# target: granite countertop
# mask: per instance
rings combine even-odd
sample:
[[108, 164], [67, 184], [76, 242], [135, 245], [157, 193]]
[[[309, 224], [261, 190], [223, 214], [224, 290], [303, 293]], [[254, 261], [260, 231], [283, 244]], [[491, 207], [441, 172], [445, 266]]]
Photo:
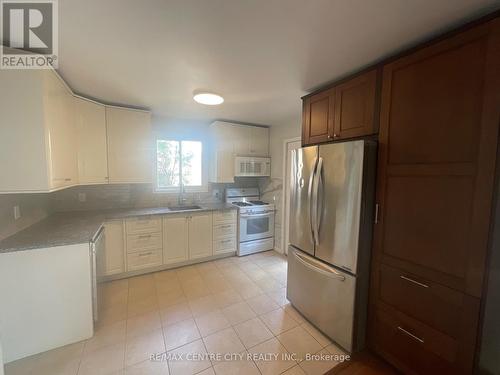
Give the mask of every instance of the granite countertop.
[[176, 211], [164, 207], [121, 209], [90, 211], [80, 211], [56, 213], [25, 229], [1, 241], [0, 242], [0, 254], [26, 250], [68, 245], [90, 242], [95, 235], [99, 230], [105, 221], [130, 218], [142, 216], [159, 215], [165, 215], [179, 213], [198, 212], [231, 209], [236, 209], [235, 206], [225, 203], [208, 203], [199, 205], [203, 209]]

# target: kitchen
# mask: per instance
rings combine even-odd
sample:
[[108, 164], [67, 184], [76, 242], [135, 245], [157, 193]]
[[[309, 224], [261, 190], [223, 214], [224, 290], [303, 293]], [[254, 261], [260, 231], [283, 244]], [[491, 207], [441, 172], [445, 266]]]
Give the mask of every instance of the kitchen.
[[[497, 145], [500, 114], [500, 19], [497, 1], [428, 2], [426, 10], [414, 2], [386, 2], [396, 13], [385, 14], [381, 8], [362, 1], [351, 4], [317, 1], [309, 8], [297, 1], [269, 4], [229, 2], [194, 4], [182, 2], [114, 4], [125, 19], [135, 17], [137, 34], [118, 19], [107, 19], [114, 3], [49, 2], [57, 10], [59, 47], [56, 70], [3, 67], [0, 73], [0, 135], [0, 345], [0, 373], [10, 374], [319, 374], [327, 373], [492, 374], [499, 372], [498, 261]], [[24, 57], [21, 40], [7, 40], [16, 29], [13, 25], [3, 39], [2, 54]], [[253, 17], [260, 20], [263, 28], [233, 27]], [[356, 34], [352, 16], [359, 15], [367, 26]], [[12, 16], [25, 8], [3, 1]], [[352, 33], [340, 38], [340, 24]], [[275, 17], [287, 9], [287, 18]], [[154, 40], [161, 35], [163, 48]]]

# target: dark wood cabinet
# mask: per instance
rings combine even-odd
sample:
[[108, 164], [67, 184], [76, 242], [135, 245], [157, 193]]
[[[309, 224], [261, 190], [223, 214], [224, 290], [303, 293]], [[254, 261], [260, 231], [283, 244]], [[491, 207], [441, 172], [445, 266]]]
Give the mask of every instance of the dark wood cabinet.
[[376, 133], [377, 103], [377, 74], [378, 70], [374, 69], [321, 92], [303, 98], [303, 117], [302, 140], [303, 145], [309, 145], [343, 139], [359, 137]]
[[333, 139], [334, 127], [335, 99], [335, 89], [333, 88], [304, 99], [303, 104], [303, 117], [302, 140], [303, 145], [315, 144], [329, 141], [329, 140]]
[[500, 23], [497, 18], [488, 22], [441, 40], [384, 65], [382, 81], [377, 192], [378, 220], [374, 230], [370, 303], [369, 343], [376, 351], [406, 373], [423, 374], [472, 374], [487, 251], [494, 181], [500, 112]]
[[377, 70], [371, 70], [335, 87], [335, 108], [334, 137], [341, 139], [357, 137], [376, 133], [375, 127], [377, 86]]

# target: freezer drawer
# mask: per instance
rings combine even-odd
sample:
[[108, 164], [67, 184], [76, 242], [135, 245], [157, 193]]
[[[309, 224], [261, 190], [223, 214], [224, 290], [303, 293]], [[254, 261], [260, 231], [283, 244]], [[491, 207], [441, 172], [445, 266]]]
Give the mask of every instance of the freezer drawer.
[[351, 353], [353, 349], [354, 309], [356, 290], [356, 278], [349, 274], [338, 270], [290, 246], [288, 254], [288, 268], [287, 297], [295, 308], [300, 312], [313, 324], [338, 344]]

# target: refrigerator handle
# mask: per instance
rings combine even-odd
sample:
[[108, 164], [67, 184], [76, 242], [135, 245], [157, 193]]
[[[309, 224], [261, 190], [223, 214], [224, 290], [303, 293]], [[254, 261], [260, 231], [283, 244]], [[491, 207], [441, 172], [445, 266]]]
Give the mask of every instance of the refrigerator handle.
[[315, 194], [315, 190], [314, 185], [315, 185], [317, 165], [318, 159], [316, 158], [314, 162], [314, 166], [309, 181], [308, 193], [309, 211], [309, 216], [311, 228], [311, 234], [314, 245], [317, 245], [318, 241], [317, 241], [315, 229], [316, 227], [316, 217]]
[[328, 266], [317, 260], [308, 256], [298, 253], [298, 251], [292, 251], [298, 261], [308, 268], [314, 271], [322, 274], [330, 278], [337, 279], [341, 281], [345, 281], [345, 276], [338, 272], [332, 267]]
[[[319, 246], [319, 234], [321, 226], [322, 217], [323, 203], [323, 198], [320, 194], [320, 190], [323, 184], [323, 159], [321, 156], [318, 161], [318, 165], [316, 173], [317, 177], [317, 182], [315, 187], [316, 195], [316, 200], [315, 204], [316, 210], [315, 217], [316, 215], [316, 221], [315, 232], [317, 240]], [[322, 195], [324, 192], [322, 188], [322, 190]]]

